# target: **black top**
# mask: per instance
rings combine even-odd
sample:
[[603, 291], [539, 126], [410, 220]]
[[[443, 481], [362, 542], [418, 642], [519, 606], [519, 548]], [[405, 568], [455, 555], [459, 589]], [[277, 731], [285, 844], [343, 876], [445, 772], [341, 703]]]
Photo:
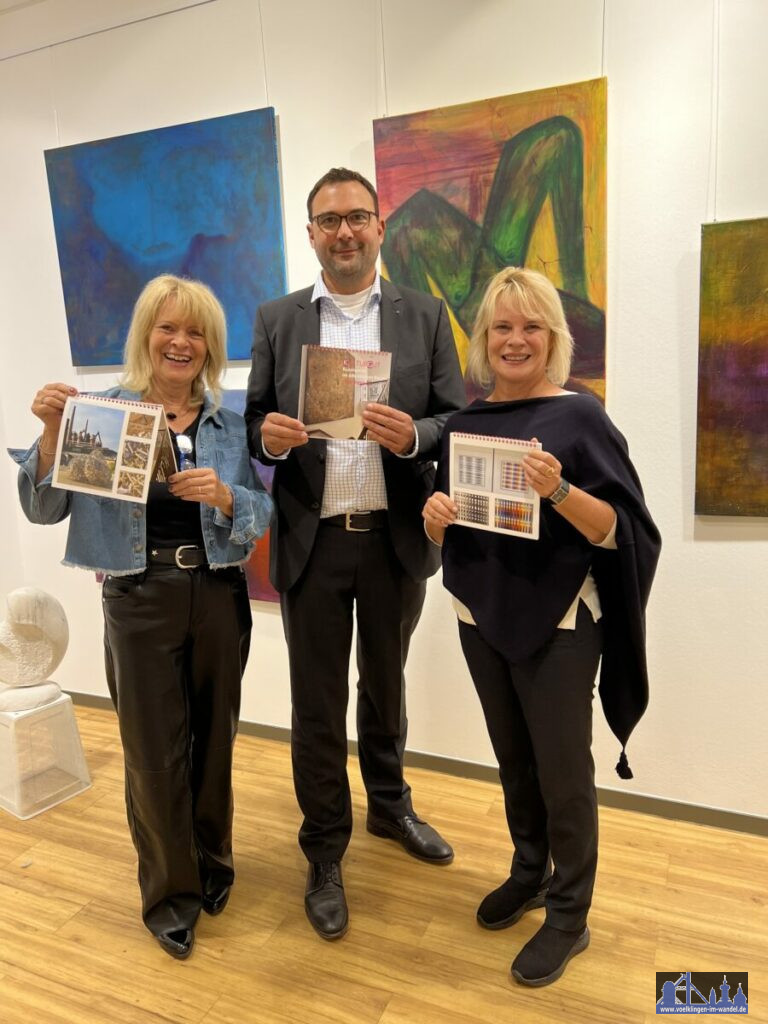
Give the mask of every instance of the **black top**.
[[[170, 493], [167, 484], [153, 481], [150, 485], [147, 501], [147, 544], [148, 548], [173, 547], [191, 544], [204, 547], [199, 503], [181, 500]], [[189, 437], [192, 443], [193, 448], [190, 458], [195, 461], [195, 443], [201, 412], [182, 433]], [[176, 434], [170, 429], [170, 435], [174, 448], [177, 464], [181, 466], [181, 458], [176, 442]]]
[[[541, 504], [539, 541], [458, 526], [448, 528], [442, 550], [444, 584], [470, 611], [483, 638], [512, 663], [530, 657], [549, 640], [578, 593], [590, 568], [596, 581], [603, 615], [604, 643], [599, 692], [610, 728], [624, 745], [646, 708], [648, 696], [644, 612], [660, 549], [660, 536], [646, 508], [639, 479], [629, 457], [626, 441], [593, 395], [575, 394], [501, 402], [477, 401], [448, 420], [443, 437], [436, 489], [449, 493], [449, 438], [453, 431], [523, 439], [535, 438], [562, 463], [562, 478], [612, 505], [617, 512], [616, 551], [594, 546], [544, 499]], [[623, 754], [618, 773], [627, 775], [626, 759]]]

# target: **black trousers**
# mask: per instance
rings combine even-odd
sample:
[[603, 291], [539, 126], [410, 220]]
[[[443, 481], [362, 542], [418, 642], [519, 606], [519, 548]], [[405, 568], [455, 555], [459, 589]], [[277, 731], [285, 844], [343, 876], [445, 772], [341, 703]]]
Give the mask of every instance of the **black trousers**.
[[127, 817], [137, 856], [143, 920], [153, 934], [194, 926], [201, 909], [202, 886], [209, 880], [230, 885], [234, 877], [232, 850], [232, 753], [239, 715], [241, 679], [250, 646], [251, 615], [244, 575], [239, 568], [182, 570], [169, 566], [153, 566], [138, 576], [106, 577], [103, 587], [106, 677], [118, 717], [124, 755]]
[[576, 631], [557, 629], [553, 638], [529, 660], [511, 664], [482, 638], [477, 628], [459, 621], [461, 644], [481, 702], [493, 749], [498, 761], [508, 825], [514, 847], [511, 876], [528, 887], [538, 885], [548, 872], [550, 855], [555, 868], [546, 902], [546, 920], [550, 925], [565, 930], [580, 930], [585, 924], [592, 897], [597, 863], [598, 822], [593, 760], [591, 755], [593, 686], [601, 652], [602, 631], [600, 622], [594, 623], [586, 606], [580, 601]]
[[407, 730], [404, 671], [410, 640], [422, 609], [426, 585], [408, 578], [398, 561], [386, 530], [353, 533], [321, 522], [307, 566], [297, 583], [280, 597], [289, 655], [292, 699], [292, 753], [295, 790], [304, 819], [299, 832], [300, 847], [309, 861], [341, 860], [351, 837], [352, 813], [347, 768], [346, 712], [349, 694], [349, 671], [354, 613], [357, 621], [357, 724], [360, 766], [371, 812], [384, 817], [398, 817], [413, 811], [408, 784], [404, 782], [402, 762]]

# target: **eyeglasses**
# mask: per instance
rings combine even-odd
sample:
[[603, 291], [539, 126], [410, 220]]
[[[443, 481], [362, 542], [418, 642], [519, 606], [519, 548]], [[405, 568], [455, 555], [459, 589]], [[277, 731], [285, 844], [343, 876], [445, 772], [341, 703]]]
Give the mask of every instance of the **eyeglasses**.
[[340, 228], [342, 221], [346, 222], [351, 231], [361, 231], [368, 227], [371, 216], [377, 216], [377, 212], [360, 209], [355, 209], [344, 215], [333, 212], [327, 212], [316, 215], [311, 218], [325, 234], [335, 234]]

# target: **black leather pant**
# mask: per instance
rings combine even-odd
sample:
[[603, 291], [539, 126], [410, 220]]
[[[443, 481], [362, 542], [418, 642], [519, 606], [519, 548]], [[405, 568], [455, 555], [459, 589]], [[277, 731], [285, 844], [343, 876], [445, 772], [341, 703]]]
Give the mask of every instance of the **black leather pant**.
[[231, 783], [232, 751], [239, 715], [241, 679], [249, 651], [251, 616], [244, 573], [238, 568], [181, 570], [173, 566], [153, 566], [138, 575], [105, 578], [103, 589], [106, 675], [118, 717], [125, 762], [127, 818], [138, 857], [138, 873], [144, 922], [153, 934], [193, 927], [200, 912], [202, 887], [208, 879], [228, 885], [233, 881], [232, 834], [233, 799]]
[[598, 834], [597, 802], [591, 751], [593, 687], [602, 645], [602, 628], [580, 601], [576, 630], [557, 629], [553, 638], [533, 656], [519, 663], [510, 663], [481, 637], [476, 627], [459, 621], [459, 633], [465, 657], [482, 705], [492, 745], [498, 761], [509, 829], [515, 847], [511, 876], [524, 885], [537, 886], [548, 871], [550, 855], [555, 868], [545, 904], [547, 924], [570, 932], [582, 929], [591, 903], [597, 864]]

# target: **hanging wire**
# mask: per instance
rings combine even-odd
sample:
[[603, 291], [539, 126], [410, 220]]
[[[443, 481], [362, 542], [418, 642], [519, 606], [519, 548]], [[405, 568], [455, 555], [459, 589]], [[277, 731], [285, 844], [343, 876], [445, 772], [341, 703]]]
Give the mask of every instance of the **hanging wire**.
[[261, 45], [262, 61], [264, 84], [266, 106], [269, 107], [271, 105], [269, 99], [269, 89], [267, 69], [267, 62], [264, 31], [264, 21], [262, 7], [262, 0], [259, 0], [258, 4], [259, 22]]
[[713, 0], [712, 43], [711, 106], [710, 147], [707, 187], [706, 208], [706, 218], [717, 223], [718, 173], [720, 73], [721, 27], [721, 0]]
[[379, 40], [380, 46], [381, 86], [383, 92], [384, 106], [383, 117], [389, 116], [387, 68], [386, 61], [386, 52], [384, 32], [384, 15], [383, 6], [384, 0], [378, 0], [379, 21], [380, 35]]

